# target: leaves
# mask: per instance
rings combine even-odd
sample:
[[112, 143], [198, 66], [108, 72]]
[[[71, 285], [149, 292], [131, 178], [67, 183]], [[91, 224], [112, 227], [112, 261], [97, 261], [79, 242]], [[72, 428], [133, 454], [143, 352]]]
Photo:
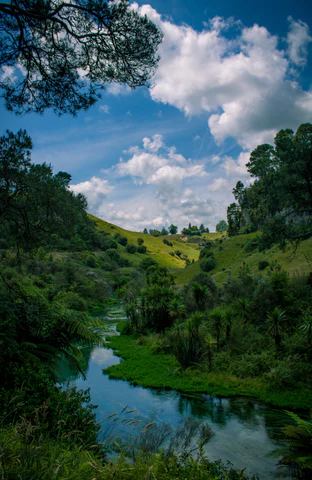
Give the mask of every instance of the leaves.
[[146, 16], [142, 17], [132, 9], [128, 8], [128, 1], [108, 2], [101, 0], [75, 0], [75, 2], [64, 2], [60, 0], [33, 2], [33, 0], [23, 0], [8, 4], [0, 2], [0, 67], [15, 69], [18, 63], [20, 71], [12, 70], [13, 75], [2, 75], [0, 82], [7, 108], [17, 113], [33, 112], [42, 113], [50, 107], [58, 114], [70, 113], [74, 115], [81, 110], [85, 110], [92, 106], [100, 96], [100, 91], [106, 83], [116, 82], [129, 85], [131, 88], [146, 85], [154, 73], [159, 60], [157, 49], [162, 39], [162, 32]]

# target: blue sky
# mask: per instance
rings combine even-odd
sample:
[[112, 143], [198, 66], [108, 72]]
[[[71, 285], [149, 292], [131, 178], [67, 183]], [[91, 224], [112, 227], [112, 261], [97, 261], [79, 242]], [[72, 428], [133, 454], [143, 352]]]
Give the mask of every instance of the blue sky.
[[160, 228], [174, 223], [181, 228], [189, 223], [208, 226], [213, 231], [217, 222], [226, 218], [226, 208], [233, 200], [231, 192], [238, 179], [249, 185], [250, 179], [245, 167], [250, 153], [259, 143], [272, 143], [276, 132], [282, 128], [297, 128], [301, 123], [312, 122], [312, 6], [301, 0], [295, 2], [275, 0], [258, 2], [220, 0], [216, 2], [200, 0], [152, 0], [148, 3], [139, 1], [132, 3], [132, 8], [150, 17], [164, 31], [164, 39], [159, 51], [161, 60], [153, 81], [154, 87], [150, 90], [143, 88], [133, 91], [118, 85], [108, 87], [100, 101], [88, 111], [73, 117], [67, 116], [58, 117], [48, 111], [42, 116], [31, 114], [19, 117], [7, 111], [1, 103], [0, 130], [26, 128], [34, 142], [33, 161], [51, 163], [55, 171], [68, 171], [72, 176], [72, 188], [85, 194], [88, 200], [90, 212], [108, 221], [129, 229], [141, 231], [145, 228]]

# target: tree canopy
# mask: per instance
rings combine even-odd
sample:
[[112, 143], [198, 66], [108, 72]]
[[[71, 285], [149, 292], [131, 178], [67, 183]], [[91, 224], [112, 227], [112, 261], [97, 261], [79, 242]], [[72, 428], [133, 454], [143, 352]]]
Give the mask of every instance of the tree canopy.
[[235, 235], [240, 232], [242, 227], [247, 227], [249, 231], [261, 229], [264, 233], [262, 238], [263, 248], [275, 242], [280, 242], [281, 246], [286, 239], [295, 241], [312, 236], [312, 124], [307, 123], [300, 126], [295, 133], [292, 129], [281, 130], [277, 134], [274, 141], [274, 147], [268, 144], [260, 145], [251, 153], [250, 160], [247, 164], [247, 168], [250, 174], [257, 179], [251, 186], [245, 188], [242, 182], [238, 182], [233, 190], [234, 196], [238, 203], [232, 203], [228, 208], [229, 235]]
[[158, 63], [157, 49], [162, 39], [162, 32], [145, 16], [140, 16], [137, 12], [130, 8], [127, 0], [105, 2], [101, 0], [76, 0], [68, 2], [60, 0], [13, 0], [7, 3], [0, 3], [0, 72], [0, 88], [8, 109], [17, 113], [21, 113], [33, 111], [41, 113], [48, 108], [52, 108], [57, 114], [71, 113], [75, 114], [80, 110], [85, 110], [94, 104], [100, 97], [100, 92], [107, 83], [116, 82], [120, 84], [126, 84], [132, 88], [147, 85], [154, 73]]
[[20, 130], [17, 134], [7, 131], [5, 135], [0, 137], [0, 221], [2, 237], [6, 237], [18, 247], [28, 250], [35, 247], [50, 239], [53, 234], [59, 235], [63, 237], [73, 235], [78, 224], [83, 225], [88, 223], [85, 209], [87, 205], [86, 199], [80, 194], [76, 195], [68, 188], [71, 177], [68, 173], [64, 172], [53, 173], [51, 166], [44, 163], [37, 165], [31, 163], [31, 157], [32, 141], [25, 130]]

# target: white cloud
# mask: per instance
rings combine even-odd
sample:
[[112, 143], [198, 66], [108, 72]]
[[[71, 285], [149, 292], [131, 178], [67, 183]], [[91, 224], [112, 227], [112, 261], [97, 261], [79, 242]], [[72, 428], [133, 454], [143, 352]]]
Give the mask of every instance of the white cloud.
[[[174, 146], [170, 147], [166, 146], [161, 135], [155, 134], [152, 139], [145, 137], [143, 140], [143, 150], [136, 146], [132, 147], [127, 151], [133, 156], [127, 161], [121, 161], [116, 167], [116, 171], [120, 177], [131, 176], [137, 185], [155, 185], [157, 196], [165, 201], [179, 194], [183, 180], [190, 177], [197, 177], [207, 175], [203, 164], [195, 164], [187, 160], [180, 154], [176, 153], [176, 149]], [[158, 152], [162, 149], [161, 153]]]
[[209, 191], [215, 192], [221, 190], [223, 190], [231, 188], [232, 184], [232, 182], [230, 182], [226, 179], [222, 177], [217, 177], [219, 178], [215, 178], [213, 182], [209, 185], [208, 186]]
[[[159, 50], [161, 59], [154, 78], [154, 87], [150, 92], [153, 100], [175, 106], [187, 115], [195, 115], [207, 111], [209, 128], [218, 144], [228, 137], [234, 137], [244, 149], [252, 149], [258, 144], [264, 141], [272, 142], [276, 132], [282, 128], [297, 128], [301, 123], [310, 121], [312, 113], [312, 92], [302, 90], [298, 83], [289, 80], [289, 74], [292, 66], [285, 52], [278, 47], [278, 38], [270, 34], [266, 28], [255, 24], [249, 28], [244, 28], [241, 23], [216, 17], [206, 24], [206, 28], [199, 33], [185, 24], [179, 26], [162, 17], [149, 5], [139, 6], [135, 3], [133, 7], [150, 18], [164, 31], [164, 38]], [[296, 65], [303, 65], [306, 58], [307, 45], [310, 40], [307, 23], [291, 20], [290, 31], [288, 36], [289, 52], [292, 62]], [[233, 27], [232, 35], [225, 35], [224, 31]]]
[[155, 134], [152, 138], [154, 139], [152, 140], [148, 138], [147, 137], [143, 138], [143, 145], [145, 149], [151, 152], [156, 153], [164, 145], [163, 143], [163, 139], [162, 135], [158, 134]]
[[111, 83], [106, 86], [106, 92], [110, 94], [115, 96], [124, 95], [129, 95], [131, 92], [131, 88], [126, 85], [122, 85], [117, 83]]
[[121, 162], [116, 166], [117, 173], [121, 176], [125, 176], [130, 175], [136, 182], [140, 184], [145, 183], [150, 183], [150, 179], [154, 172], [165, 165], [167, 162], [165, 159], [155, 154], [150, 153], [146, 152], [142, 152], [138, 154], [136, 152], [129, 161], [125, 162]]
[[247, 172], [246, 163], [249, 162], [250, 152], [241, 152], [237, 160], [235, 160], [229, 156], [225, 156], [221, 164], [221, 167], [224, 171], [227, 177], [229, 177], [234, 181], [246, 179], [249, 179], [250, 177], [249, 173]]
[[101, 105], [99, 108], [100, 112], [108, 114], [110, 110], [108, 105]]
[[292, 62], [296, 65], [300, 67], [304, 67], [306, 65], [308, 52], [307, 47], [310, 42], [312, 42], [312, 38], [309, 34], [309, 26], [304, 22], [300, 20], [296, 21], [289, 15], [288, 19], [290, 23], [289, 31], [287, 36], [288, 50], [289, 56]]
[[103, 202], [103, 200], [107, 198], [107, 195], [112, 191], [114, 187], [110, 185], [107, 180], [103, 180], [97, 177], [93, 176], [89, 181], [82, 182], [77, 184], [71, 185], [71, 190], [73, 190], [75, 194], [82, 193], [87, 198], [89, 210], [92, 212], [96, 213], [98, 208]]
[[18, 78], [14, 75], [15, 69], [16, 68], [9, 66], [2, 66], [0, 69], [0, 74], [2, 70], [2, 73], [0, 79], [3, 82], [8, 81], [14, 83], [17, 79]]

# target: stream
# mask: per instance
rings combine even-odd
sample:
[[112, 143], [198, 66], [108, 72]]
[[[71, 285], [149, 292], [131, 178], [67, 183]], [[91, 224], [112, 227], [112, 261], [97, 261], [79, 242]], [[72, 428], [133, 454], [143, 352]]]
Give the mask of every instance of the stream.
[[[125, 408], [129, 410], [135, 410], [137, 415], [144, 421], [148, 421], [152, 418], [158, 422], [166, 422], [173, 426], [177, 426], [183, 417], [192, 416], [201, 421], [209, 424], [214, 433], [212, 437], [204, 448], [205, 455], [211, 460], [221, 459], [224, 463], [231, 462], [236, 469], [244, 469], [248, 475], [258, 474], [260, 480], [271, 479], [281, 472], [281, 467], [277, 466], [279, 458], [269, 456], [276, 448], [280, 447], [282, 439], [281, 426], [290, 423], [289, 418], [283, 410], [262, 403], [251, 398], [241, 397], [221, 398], [209, 395], [204, 395], [193, 398], [175, 391], [144, 388], [132, 385], [125, 381], [110, 379], [102, 371], [109, 366], [120, 363], [122, 359], [114, 354], [112, 349], [95, 347], [86, 349], [85, 361], [85, 368], [86, 380], [79, 374], [71, 372], [62, 372], [68, 384], [84, 390], [90, 387], [91, 403], [99, 406], [96, 410], [97, 421], [101, 422], [102, 430], [108, 430], [113, 420], [108, 418], [111, 414], [118, 414]], [[122, 317], [122, 313], [116, 308], [110, 308], [110, 314], [106, 319], [110, 332], [102, 332], [105, 337], [116, 333], [116, 324]], [[284, 473], [282, 477], [288, 480], [292, 478]]]

